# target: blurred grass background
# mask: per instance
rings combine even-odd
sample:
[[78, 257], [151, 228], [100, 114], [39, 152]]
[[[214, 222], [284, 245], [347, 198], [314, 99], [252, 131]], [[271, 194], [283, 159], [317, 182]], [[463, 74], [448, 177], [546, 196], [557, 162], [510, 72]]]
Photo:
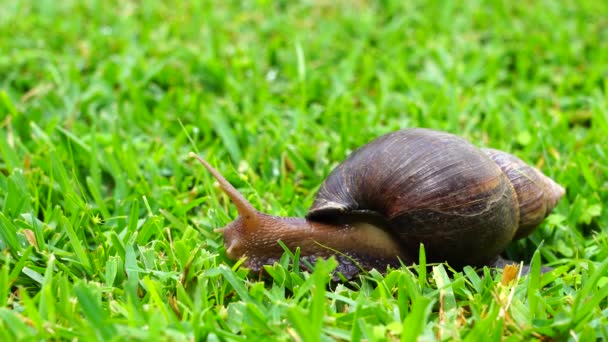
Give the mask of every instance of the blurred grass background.
[[[606, 338], [606, 277], [602, 275], [608, 255], [607, 173], [608, 93], [608, 5], [601, 1], [194, 1], [171, 3], [160, 1], [0, 1], [0, 250], [0, 332], [5, 340], [20, 338], [105, 339], [246, 339], [268, 334], [276, 339], [406, 339], [421, 332], [426, 339], [471, 339], [488, 327], [500, 338]], [[269, 285], [226, 262], [221, 238], [211, 230], [236, 218], [236, 211], [213, 187], [210, 177], [186, 157], [192, 149], [212, 161], [259, 209], [276, 215], [303, 216], [324, 176], [352, 150], [383, 133], [406, 127], [428, 127], [458, 134], [478, 145], [504, 149], [535, 165], [567, 188], [569, 194], [533, 236], [513, 244], [506, 255], [528, 262], [538, 249], [537, 259], [558, 267], [551, 275], [519, 281], [510, 316], [500, 316], [499, 278], [475, 279], [473, 273], [448, 274], [438, 268], [427, 279], [404, 269], [324, 290], [323, 266], [310, 277], [284, 264], [277, 266]], [[479, 324], [493, 315], [497, 309], [493, 326]]]

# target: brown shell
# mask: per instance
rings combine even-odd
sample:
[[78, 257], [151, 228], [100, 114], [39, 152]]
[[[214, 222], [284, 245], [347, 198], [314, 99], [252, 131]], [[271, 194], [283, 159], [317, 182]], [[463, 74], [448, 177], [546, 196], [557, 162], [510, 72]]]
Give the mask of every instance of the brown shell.
[[343, 219], [380, 220], [411, 254], [416, 255], [422, 242], [425, 246], [427, 258], [430, 262], [448, 261], [452, 266], [486, 264], [501, 253], [517, 234], [520, 208], [515, 190], [507, 175], [486, 153], [462, 138], [446, 133], [425, 129], [406, 129], [385, 135], [365, 145], [353, 153], [331, 173], [322, 185], [306, 218], [313, 221], [334, 221]]
[[536, 227], [540, 224], [556, 205], [563, 195], [565, 190], [551, 179], [543, 174], [537, 169], [527, 164], [518, 158], [505, 152], [493, 149], [482, 149], [482, 151], [492, 158], [508, 177], [516, 193], [520, 213], [518, 230], [514, 239], [522, 238], [533, 232]]

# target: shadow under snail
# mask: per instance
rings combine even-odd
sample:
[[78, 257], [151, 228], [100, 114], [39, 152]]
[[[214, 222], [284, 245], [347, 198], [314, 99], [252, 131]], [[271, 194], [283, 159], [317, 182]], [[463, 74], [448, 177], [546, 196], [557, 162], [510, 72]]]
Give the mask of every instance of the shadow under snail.
[[271, 265], [280, 258], [284, 251], [277, 241], [281, 240], [292, 252], [299, 246], [302, 259], [313, 263], [317, 258], [335, 256], [339, 264], [337, 271], [349, 279], [360, 271], [375, 268], [383, 272], [388, 266], [399, 267], [402, 263], [407, 265], [418, 261], [419, 247], [423, 244], [428, 262], [446, 262], [452, 267], [495, 265], [510, 242], [527, 236], [543, 221], [564, 194], [564, 189], [539, 171], [512, 155], [495, 149], [479, 148], [464, 139], [448, 133], [419, 128], [396, 131], [382, 136], [359, 148], [333, 170], [321, 186], [311, 207], [305, 218], [271, 216], [257, 211], [219, 172], [198, 156], [193, 154], [215, 178], [221, 187], [238, 209], [239, 217], [222, 230], [228, 257], [235, 260], [245, 257], [244, 265], [254, 271], [261, 271], [264, 265]]

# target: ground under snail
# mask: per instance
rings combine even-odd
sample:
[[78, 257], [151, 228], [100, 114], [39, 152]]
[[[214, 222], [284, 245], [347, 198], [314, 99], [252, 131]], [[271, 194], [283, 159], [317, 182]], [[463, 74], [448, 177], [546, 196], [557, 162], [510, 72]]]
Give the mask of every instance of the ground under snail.
[[317, 258], [335, 256], [339, 262], [338, 271], [348, 278], [365, 269], [385, 270], [388, 265], [397, 266], [417, 262], [420, 243], [424, 244], [428, 262], [446, 262], [454, 267], [491, 265], [511, 241], [527, 236], [543, 221], [564, 194], [564, 189], [539, 171], [512, 155], [498, 150], [479, 148], [455, 135], [427, 129], [404, 129], [380, 137], [359, 148], [331, 172], [320, 188], [314, 202], [305, 218], [277, 217], [258, 212], [220, 173], [199, 157], [195, 155], [216, 179], [238, 209], [239, 217], [222, 230], [228, 257], [232, 259], [246, 258], [244, 265], [253, 270], [261, 270], [263, 266], [277, 261], [285, 250], [276, 241], [280, 240], [290, 249], [301, 248], [301, 258], [313, 262]]

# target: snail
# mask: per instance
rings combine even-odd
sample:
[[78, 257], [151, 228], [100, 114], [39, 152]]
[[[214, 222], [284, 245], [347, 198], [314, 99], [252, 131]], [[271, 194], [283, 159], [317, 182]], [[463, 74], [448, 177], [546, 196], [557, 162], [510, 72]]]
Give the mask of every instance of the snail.
[[291, 250], [300, 247], [301, 258], [312, 263], [318, 258], [336, 257], [338, 264], [337, 271], [349, 279], [362, 270], [384, 270], [389, 266], [397, 267], [418, 261], [420, 244], [424, 244], [427, 262], [446, 262], [453, 267], [494, 265], [510, 242], [527, 236], [545, 219], [566, 191], [551, 179], [513, 155], [495, 149], [479, 148], [466, 140], [452, 134], [423, 128], [412, 128], [399, 130], [379, 137], [356, 150], [334, 169], [320, 187], [305, 218], [273, 216], [259, 212], [216, 170], [198, 155], [192, 153], [214, 177], [238, 210], [239, 217], [222, 229], [227, 256], [235, 261], [245, 256], [244, 265], [255, 272], [277, 261], [285, 251], [278, 240]]

